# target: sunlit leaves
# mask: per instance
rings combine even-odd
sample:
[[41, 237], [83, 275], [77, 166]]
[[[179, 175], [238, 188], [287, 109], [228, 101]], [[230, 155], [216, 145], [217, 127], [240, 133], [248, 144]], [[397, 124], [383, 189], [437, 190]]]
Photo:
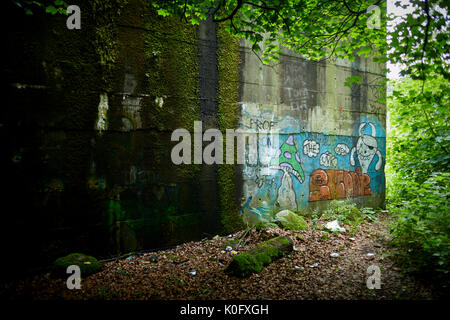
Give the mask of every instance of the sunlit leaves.
[[[215, 21], [223, 21], [227, 25], [226, 30], [238, 38], [244, 38], [249, 41], [251, 49], [262, 57], [263, 62], [277, 61], [282, 47], [297, 51], [308, 59], [318, 60], [335, 55], [341, 58], [354, 59], [356, 49], [360, 49], [358, 54], [369, 55], [376, 49], [381, 57], [385, 55], [385, 28], [383, 22], [380, 29], [372, 29], [367, 27], [368, 16], [364, 11], [376, 0], [351, 0], [347, 1], [350, 7], [362, 12], [358, 13], [351, 12], [341, 3], [334, 1], [277, 0], [273, 1], [192, 1], [177, 0], [173, 1], [154, 1], [153, 5], [159, 10], [164, 9], [164, 15], [168, 12], [174, 15], [182, 14], [188, 17], [197, 16], [193, 23], [197, 24], [199, 20], [206, 20], [208, 11]], [[379, 7], [384, 8], [384, 2], [380, 2]]]
[[350, 76], [352, 77], [347, 77], [346, 81], [344, 83], [345, 86], [352, 87], [352, 84], [356, 84], [360, 85], [362, 82], [362, 77], [360, 76]]
[[69, 4], [62, 0], [57, 0], [45, 2], [44, 1], [24, 0], [12, 0], [16, 5], [24, 10], [26, 15], [32, 15], [34, 11], [36, 11], [40, 9], [44, 9], [46, 13], [53, 15], [58, 14], [62, 14], [67, 15], [67, 8]]
[[450, 255], [449, 245], [450, 225], [450, 213], [448, 202], [450, 195], [450, 154], [446, 151], [450, 149], [450, 113], [449, 102], [450, 90], [447, 81], [444, 77], [431, 73], [426, 76], [426, 81], [406, 79], [396, 81], [388, 104], [391, 128], [388, 132], [387, 164], [386, 169], [388, 198], [392, 209], [399, 211], [398, 221], [393, 225], [393, 242], [401, 249], [400, 256], [412, 271], [428, 272], [448, 286], [448, 277], [445, 283], [445, 275], [448, 271]]

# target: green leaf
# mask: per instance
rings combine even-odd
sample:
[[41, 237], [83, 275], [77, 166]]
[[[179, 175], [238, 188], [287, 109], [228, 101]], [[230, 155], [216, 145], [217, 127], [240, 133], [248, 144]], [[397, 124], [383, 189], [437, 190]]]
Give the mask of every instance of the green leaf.
[[162, 16], [165, 17], [170, 15], [170, 13], [165, 9], [161, 8], [157, 10], [157, 13]]
[[53, 15], [57, 13], [58, 11], [54, 6], [50, 5], [51, 6], [47, 6], [45, 10], [46, 12], [51, 14]]

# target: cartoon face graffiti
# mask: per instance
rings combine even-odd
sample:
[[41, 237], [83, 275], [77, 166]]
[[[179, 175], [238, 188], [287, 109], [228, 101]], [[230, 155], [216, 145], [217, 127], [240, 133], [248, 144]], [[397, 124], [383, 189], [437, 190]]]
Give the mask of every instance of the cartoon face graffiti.
[[363, 175], [367, 173], [370, 165], [376, 154], [378, 158], [378, 160], [375, 166], [375, 170], [379, 170], [381, 168], [382, 160], [382, 156], [380, 151], [378, 148], [378, 144], [376, 138], [376, 128], [372, 123], [368, 123], [371, 129], [371, 135], [363, 134], [362, 133], [367, 124], [367, 123], [361, 123], [359, 127], [359, 137], [356, 146], [352, 148], [350, 158], [350, 164], [355, 167], [355, 162], [354, 155], [356, 151], [356, 153], [361, 166], [362, 171]]

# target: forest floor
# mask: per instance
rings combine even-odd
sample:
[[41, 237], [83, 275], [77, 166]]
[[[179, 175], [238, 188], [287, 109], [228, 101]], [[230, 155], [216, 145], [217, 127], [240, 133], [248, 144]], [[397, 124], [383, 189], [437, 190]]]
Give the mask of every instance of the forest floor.
[[[154, 299], [167, 300], [173, 299], [192, 300], [250, 299], [303, 300], [362, 300], [433, 299], [437, 298], [432, 286], [403, 273], [400, 267], [394, 261], [392, 248], [388, 246], [389, 234], [389, 216], [382, 213], [375, 222], [365, 222], [353, 233], [331, 233], [325, 230], [324, 225], [327, 221], [318, 221], [315, 230], [311, 227], [305, 231], [290, 231], [279, 228], [258, 231], [253, 229], [243, 237], [243, 231], [230, 236], [185, 243], [169, 250], [141, 254], [103, 263], [101, 271], [82, 279], [80, 290], [68, 290], [66, 284], [66, 279], [54, 279], [48, 274], [37, 275], [33, 278], [13, 282], [0, 287], [0, 296], [7, 299], [22, 299], [45, 300], [63, 299], [114, 300], [150, 300]], [[255, 274], [243, 279], [227, 275], [224, 270], [232, 258], [225, 248], [230, 245], [239, 252], [245, 251], [259, 243], [277, 235], [287, 235], [294, 241], [294, 251], [264, 268], [259, 274]], [[367, 268], [372, 265], [379, 266], [381, 273], [381, 289], [367, 289], [367, 278], [373, 274], [367, 274]], [[338, 253], [339, 257], [331, 257], [330, 253]], [[236, 242], [240, 237], [240, 244], [236, 247]]]

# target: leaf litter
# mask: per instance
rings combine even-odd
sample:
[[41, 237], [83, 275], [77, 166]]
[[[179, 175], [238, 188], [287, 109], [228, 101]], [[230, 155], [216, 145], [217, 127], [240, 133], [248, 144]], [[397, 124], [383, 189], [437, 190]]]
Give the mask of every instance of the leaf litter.
[[[211, 300], [232, 299], [240, 300], [257, 299], [296, 300], [306, 299], [310, 300], [409, 299], [433, 299], [433, 291], [431, 287], [408, 275], [403, 274], [392, 258], [389, 246], [388, 215], [384, 214], [377, 221], [360, 225], [359, 230], [350, 238], [346, 232], [328, 232], [325, 227], [326, 221], [319, 221], [315, 230], [292, 231], [276, 228], [258, 231], [253, 229], [226, 236], [216, 236], [210, 240], [193, 241], [185, 243], [168, 250], [141, 254], [118, 260], [104, 262], [101, 271], [82, 279], [80, 290], [68, 290], [66, 284], [67, 279], [55, 279], [47, 274], [36, 275], [31, 279], [25, 279], [4, 284], [0, 288], [0, 296], [10, 299], [23, 298], [42, 300], [64, 299], [71, 300]], [[277, 235], [288, 236], [293, 240], [296, 250], [265, 267], [259, 274], [255, 274], [243, 279], [227, 275], [224, 270], [233, 257], [227, 244], [231, 240], [240, 240], [232, 249], [240, 253], [248, 250], [257, 244]], [[381, 289], [368, 289], [366, 283], [368, 276], [367, 270], [372, 264], [381, 268]], [[367, 260], [368, 253], [374, 254]]]

